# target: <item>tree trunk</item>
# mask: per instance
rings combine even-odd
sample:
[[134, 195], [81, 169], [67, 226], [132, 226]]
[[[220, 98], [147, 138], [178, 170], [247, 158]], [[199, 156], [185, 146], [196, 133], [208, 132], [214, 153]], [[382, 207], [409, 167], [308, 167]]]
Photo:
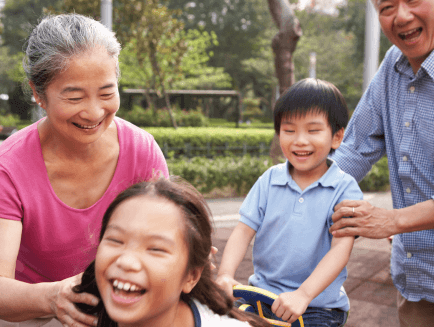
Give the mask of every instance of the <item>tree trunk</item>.
[[177, 129], [177, 125], [175, 120], [171, 109], [170, 100], [166, 92], [164, 85], [164, 81], [162, 77], [156, 56], [156, 48], [155, 46], [151, 41], [149, 45], [150, 51], [150, 58], [154, 74], [159, 77], [158, 78], [161, 90], [166, 103], [167, 109], [168, 111], [174, 128]]
[[[276, 74], [279, 84], [279, 95], [283, 94], [285, 90], [293, 84], [295, 80], [294, 74], [293, 53], [295, 51], [297, 43], [302, 34], [300, 24], [293, 11], [291, 8], [288, 0], [268, 0], [269, 9], [275, 23], [279, 30], [272, 40], [272, 46], [275, 56], [275, 68]], [[276, 135], [273, 139], [270, 150], [270, 156], [275, 164], [279, 162], [279, 158], [283, 157], [283, 154], [281, 150], [278, 137]]]

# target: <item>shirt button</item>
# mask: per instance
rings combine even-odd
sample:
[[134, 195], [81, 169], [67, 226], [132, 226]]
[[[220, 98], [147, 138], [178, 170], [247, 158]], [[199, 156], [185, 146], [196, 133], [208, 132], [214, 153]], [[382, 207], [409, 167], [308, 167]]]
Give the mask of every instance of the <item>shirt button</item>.
[[410, 125], [410, 123], [409, 122], [405, 122], [405, 127], [409, 127]]
[[412, 256], [413, 255], [409, 252], [407, 252], [407, 258], [409, 258], [409, 260]]
[[403, 156], [403, 160], [404, 162], [408, 161], [408, 157], [407, 156]]
[[302, 203], [304, 202], [304, 199], [303, 198], [299, 198], [299, 202]]
[[410, 93], [414, 93], [415, 89], [415, 88], [416, 87], [412, 86], [409, 88], [410, 92]]
[[407, 193], [411, 193], [411, 189], [409, 188], [407, 188], [406, 191]]

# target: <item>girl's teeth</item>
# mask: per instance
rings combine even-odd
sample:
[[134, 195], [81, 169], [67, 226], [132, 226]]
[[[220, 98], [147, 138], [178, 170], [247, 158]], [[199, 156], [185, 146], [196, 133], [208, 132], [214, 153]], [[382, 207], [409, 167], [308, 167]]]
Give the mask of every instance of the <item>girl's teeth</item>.
[[125, 283], [123, 287], [124, 292], [125, 291], [128, 291], [130, 289], [131, 285], [130, 283]]

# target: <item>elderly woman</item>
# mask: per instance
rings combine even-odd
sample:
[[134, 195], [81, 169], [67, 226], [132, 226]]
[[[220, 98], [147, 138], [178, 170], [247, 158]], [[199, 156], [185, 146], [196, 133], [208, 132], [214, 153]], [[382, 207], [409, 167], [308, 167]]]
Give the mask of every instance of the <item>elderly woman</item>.
[[[118, 89], [119, 68], [118, 61], [120, 46], [113, 33], [94, 20], [75, 14], [46, 17], [34, 30], [29, 37], [24, 66], [34, 98], [47, 113], [47, 117], [14, 134], [0, 145], [0, 319], [11, 322], [17, 322], [49, 316], [57, 318], [63, 325], [86, 326], [96, 325], [95, 318], [78, 311], [72, 302], [95, 304], [97, 299], [89, 294], [74, 294], [70, 288], [79, 282], [80, 274], [94, 258], [103, 213], [118, 193], [135, 182], [149, 179], [157, 174], [168, 175], [167, 165], [160, 149], [150, 134], [115, 116], [120, 104]], [[0, 321], [0, 326], [10, 324]]]

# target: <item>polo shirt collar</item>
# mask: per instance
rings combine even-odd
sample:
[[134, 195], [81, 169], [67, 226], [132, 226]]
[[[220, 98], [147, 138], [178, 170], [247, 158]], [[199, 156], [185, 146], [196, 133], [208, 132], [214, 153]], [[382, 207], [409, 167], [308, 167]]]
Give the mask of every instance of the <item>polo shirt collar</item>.
[[[412, 69], [408, 60], [401, 52], [396, 61], [394, 67], [397, 72], [413, 77], [414, 75]], [[431, 51], [430, 55], [426, 58], [424, 62], [422, 63], [421, 67], [434, 81], [434, 51]]]
[[[343, 172], [333, 160], [327, 157], [327, 163], [329, 168], [325, 174], [318, 180], [309, 186], [308, 188], [316, 187], [320, 184], [324, 187], [331, 187], [336, 188], [340, 180], [339, 176], [341, 176]], [[288, 160], [283, 164], [279, 165], [275, 172], [272, 176], [271, 181], [271, 185], [288, 185], [292, 187], [296, 185], [289, 172], [291, 165]]]

